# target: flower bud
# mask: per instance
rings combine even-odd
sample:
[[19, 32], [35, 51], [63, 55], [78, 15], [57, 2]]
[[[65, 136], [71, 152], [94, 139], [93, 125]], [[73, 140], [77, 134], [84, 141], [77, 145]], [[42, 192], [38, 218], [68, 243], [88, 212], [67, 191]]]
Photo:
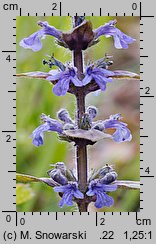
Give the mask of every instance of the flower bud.
[[117, 178], [117, 174], [114, 170], [113, 172], [107, 173], [101, 180], [100, 178], [100, 183], [105, 184], [109, 184], [116, 180]]
[[68, 181], [65, 175], [66, 171], [66, 167], [65, 167], [64, 163], [60, 162], [55, 165], [55, 169], [52, 169], [47, 172], [50, 177], [56, 182], [62, 185], [66, 185], [68, 182]]
[[51, 164], [49, 165], [55, 167], [55, 169], [60, 169], [63, 174], [67, 173], [66, 172], [66, 167], [64, 163], [65, 162], [58, 162], [55, 164]]
[[90, 118], [92, 119], [96, 117], [97, 115], [97, 108], [94, 106], [89, 106], [86, 111], [89, 115]]
[[98, 60], [95, 62], [95, 66], [99, 68], [108, 69], [108, 67], [112, 65], [113, 63], [113, 61], [109, 60], [109, 56], [105, 55], [105, 58], [102, 58]]
[[74, 28], [80, 25], [85, 19], [85, 17], [83, 16], [76, 16], [72, 17], [73, 26]]
[[99, 172], [100, 176], [102, 176], [102, 177], [109, 173], [113, 171], [113, 169], [111, 165], [110, 167], [107, 163], [103, 168], [101, 168]]
[[66, 123], [73, 123], [67, 110], [65, 109], [60, 109], [57, 114], [58, 118], [62, 121]]

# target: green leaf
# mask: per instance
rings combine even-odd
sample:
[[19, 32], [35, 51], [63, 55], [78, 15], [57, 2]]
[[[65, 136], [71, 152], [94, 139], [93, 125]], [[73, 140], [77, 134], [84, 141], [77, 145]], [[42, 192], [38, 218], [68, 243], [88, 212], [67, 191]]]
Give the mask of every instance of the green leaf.
[[140, 189], [140, 182], [138, 181], [126, 181], [122, 180], [124, 181], [120, 180], [117, 180], [113, 183], [116, 184], [117, 184], [119, 188], [134, 189]]
[[32, 182], [40, 182], [40, 179], [36, 177], [28, 175], [20, 174], [16, 174], [16, 180], [19, 182], [27, 183]]
[[35, 196], [33, 195], [35, 195], [33, 191], [28, 184], [25, 184], [20, 183], [16, 184], [16, 204], [18, 205], [28, 201], [29, 200]]
[[16, 74], [17, 77], [21, 77], [32, 78], [36, 78], [45, 79], [50, 75], [48, 73], [39, 71], [34, 71], [36, 72], [32, 72], [24, 73]]
[[[120, 70], [117, 70], [113, 71], [115, 75], [111, 76], [108, 77], [112, 77], [114, 79], [138, 79], [136, 80], [140, 79], [140, 75], [137, 74], [129, 71]], [[24, 73], [16, 74], [17, 78], [18, 77], [34, 78], [45, 79], [49, 76], [50, 76], [50, 73], [43, 72], [39, 71], [34, 71], [36, 72], [32, 72]]]
[[116, 71], [112, 71], [116, 74], [112, 76], [110, 76], [114, 79], [138, 79], [136, 80], [140, 79], [140, 75], [137, 74], [132, 72], [120, 70], [114, 70]]
[[59, 186], [59, 184], [52, 179], [50, 178], [38, 178], [33, 176], [21, 174], [16, 174], [16, 181], [19, 182], [25, 183], [38, 182], [42, 182], [52, 187], [57, 186]]

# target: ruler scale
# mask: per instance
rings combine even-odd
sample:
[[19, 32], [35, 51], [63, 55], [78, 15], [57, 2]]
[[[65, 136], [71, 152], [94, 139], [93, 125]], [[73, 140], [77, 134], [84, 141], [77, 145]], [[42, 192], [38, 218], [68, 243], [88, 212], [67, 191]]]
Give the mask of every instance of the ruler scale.
[[[110, 244], [116, 241], [120, 241], [120, 243], [142, 243], [146, 242], [155, 243], [156, 239], [154, 230], [156, 225], [155, 202], [155, 170], [156, 168], [154, 160], [155, 139], [153, 133], [156, 120], [154, 112], [156, 91], [156, 85], [154, 81], [155, 62], [154, 52], [155, 48], [154, 44], [155, 16], [153, 15], [154, 3], [149, 3], [145, 1], [128, 1], [119, 0], [114, 3], [105, 3], [101, 0], [87, 4], [88, 1], [73, 2], [69, 0], [42, 3], [37, 1], [31, 3], [21, 0], [14, 3], [1, 1], [1, 28], [2, 32], [1, 41], [1, 56], [0, 60], [1, 68], [1, 87], [0, 91], [1, 107], [1, 115], [0, 128], [1, 134], [0, 138], [1, 158], [1, 186], [6, 186], [1, 191], [1, 216], [0, 221], [1, 243], [22, 243], [27, 240], [30, 243], [38, 243], [39, 240], [49, 243], [53, 240], [61, 243], [65, 240], [73, 243], [74, 240], [83, 240], [87, 243], [95, 241], [99, 243], [103, 240], [109, 240]], [[16, 16], [74, 16], [72, 15], [105, 16], [140, 16], [140, 73], [141, 77], [140, 82], [140, 178], [141, 182], [140, 199], [140, 212], [103, 212], [94, 213], [64, 212], [23, 212], [25, 213], [16, 212], [16, 175], [16, 77]]]

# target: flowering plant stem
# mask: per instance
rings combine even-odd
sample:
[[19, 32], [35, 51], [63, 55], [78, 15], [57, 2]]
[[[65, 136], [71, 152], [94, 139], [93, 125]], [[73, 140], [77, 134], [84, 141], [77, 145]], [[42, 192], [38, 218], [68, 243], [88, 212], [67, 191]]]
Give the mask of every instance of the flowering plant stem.
[[[78, 179], [80, 191], [81, 191], [84, 193], [85, 193], [87, 186], [87, 171], [88, 173], [87, 164], [87, 146], [82, 143], [84, 142], [80, 139], [76, 146], [76, 155]], [[77, 110], [76, 119], [78, 124], [78, 128], [80, 128], [80, 120], [85, 112], [85, 98], [84, 89], [80, 87], [80, 88], [77, 89], [76, 98], [77, 103], [77, 107], [76, 112]], [[77, 69], [78, 77], [81, 81], [83, 78], [83, 55], [82, 50], [75, 50], [77, 51], [73, 51], [73, 59], [74, 65]], [[80, 212], [87, 212], [87, 208], [88, 204], [86, 203], [85, 198], [78, 203], [78, 207]]]
[[[81, 138], [77, 144], [76, 148], [76, 152], [77, 168], [79, 187], [81, 192], [82, 190], [83, 194], [86, 190], [87, 184], [87, 171], [88, 173], [87, 164], [87, 146], [82, 144], [84, 143], [82, 141]], [[80, 129], [80, 119], [85, 112], [85, 95], [83, 91], [83, 88], [79, 88], [77, 94], [76, 92], [77, 108], [77, 114], [76, 114], [78, 126]], [[78, 78], [81, 79], [82, 79], [83, 69], [83, 58], [82, 51], [78, 51], [76, 52], [74, 51], [73, 55], [74, 61], [74, 65], [78, 70]], [[87, 210], [87, 204], [85, 203], [85, 199], [83, 199], [78, 205], [80, 213], [81, 212], [86, 212]]]

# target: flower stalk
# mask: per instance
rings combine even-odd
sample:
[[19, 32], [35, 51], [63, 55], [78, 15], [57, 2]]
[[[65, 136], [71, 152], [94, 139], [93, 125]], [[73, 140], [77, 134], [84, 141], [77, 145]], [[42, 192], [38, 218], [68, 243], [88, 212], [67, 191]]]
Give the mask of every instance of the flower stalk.
[[[80, 191], [81, 191], [84, 193], [85, 193], [87, 185], [87, 180], [88, 176], [87, 171], [88, 173], [87, 158], [87, 146], [84, 144], [82, 139], [79, 139], [79, 140], [76, 146], [76, 157], [77, 171], [79, 187]], [[81, 88], [78, 88], [78, 91], [75, 96], [76, 96], [76, 104], [77, 106], [76, 111], [77, 111], [76, 115], [77, 125], [78, 123], [78, 128], [80, 128], [80, 121], [82, 117], [85, 112], [85, 95], [83, 91], [83, 88], [79, 87]], [[79, 79], [82, 80], [83, 78], [83, 55], [82, 50], [74, 50], [73, 53], [73, 61], [74, 65], [77, 69], [77, 74]], [[82, 200], [78, 203], [78, 207], [80, 212], [86, 212], [87, 210], [88, 205], [85, 201], [85, 199]], [[76, 27], [76, 21], [77, 21], [76, 17], [74, 17], [75, 24], [73, 23]]]

